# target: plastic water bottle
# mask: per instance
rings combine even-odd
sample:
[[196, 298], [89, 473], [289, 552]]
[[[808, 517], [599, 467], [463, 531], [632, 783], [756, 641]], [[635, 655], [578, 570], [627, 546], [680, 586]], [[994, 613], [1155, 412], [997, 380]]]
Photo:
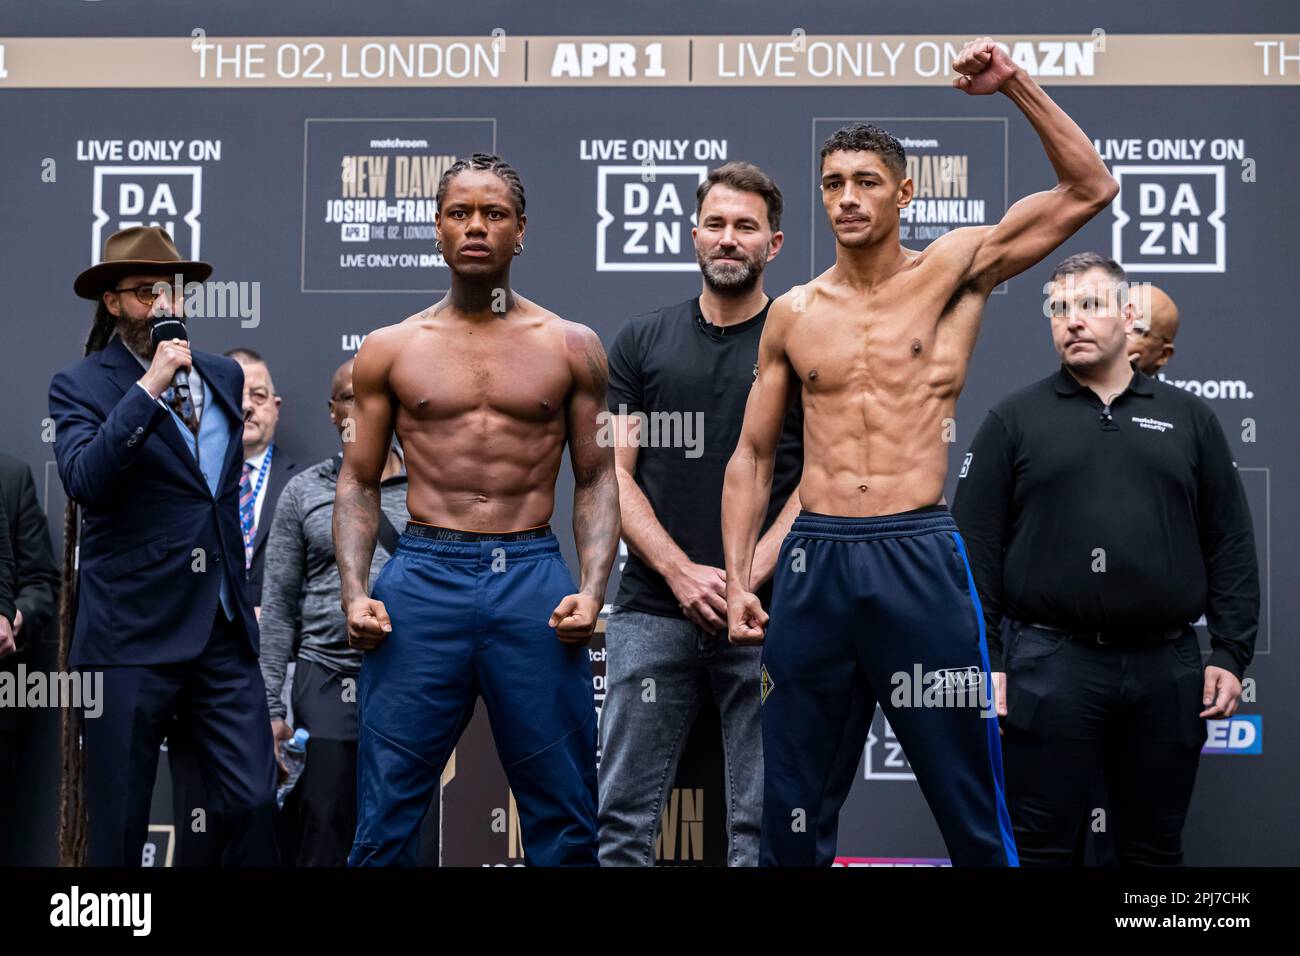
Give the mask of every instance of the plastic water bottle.
[[306, 728], [297, 728], [291, 739], [283, 744], [281, 749], [282, 761], [288, 769], [288, 777], [277, 789], [276, 798], [278, 807], [282, 808], [287, 796], [296, 784], [305, 767], [307, 741], [311, 735]]

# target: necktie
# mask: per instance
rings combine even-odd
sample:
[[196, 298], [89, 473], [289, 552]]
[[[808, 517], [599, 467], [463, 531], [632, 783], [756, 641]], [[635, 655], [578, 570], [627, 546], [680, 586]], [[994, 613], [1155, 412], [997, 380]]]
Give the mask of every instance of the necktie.
[[186, 424], [197, 437], [199, 429], [199, 422], [192, 402], [188, 396], [182, 396], [179, 390], [170, 386], [163, 394], [164, 400]]
[[251, 565], [253, 550], [255, 505], [250, 475], [254, 467], [248, 462], [244, 462], [239, 488], [240, 493], [239, 508], [245, 555], [245, 566], [247, 570]]

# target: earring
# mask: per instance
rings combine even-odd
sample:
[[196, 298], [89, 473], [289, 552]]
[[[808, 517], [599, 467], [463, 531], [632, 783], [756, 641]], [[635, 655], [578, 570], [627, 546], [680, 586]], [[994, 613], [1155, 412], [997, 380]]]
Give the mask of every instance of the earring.
[[437, 252], [442, 253], [442, 245], [441, 240], [435, 240], [435, 247]]
[[516, 243], [514, 250], [514, 255], [518, 256], [522, 254], [524, 250], [524, 247], [522, 243]]

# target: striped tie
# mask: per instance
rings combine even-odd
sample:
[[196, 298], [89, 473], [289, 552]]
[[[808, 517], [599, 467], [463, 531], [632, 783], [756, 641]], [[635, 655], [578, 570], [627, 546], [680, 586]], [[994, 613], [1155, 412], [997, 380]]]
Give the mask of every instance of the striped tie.
[[239, 508], [245, 555], [245, 565], [246, 569], [251, 566], [253, 551], [255, 504], [252, 486], [250, 477], [253, 467], [249, 462], [244, 462], [239, 488], [240, 493]]

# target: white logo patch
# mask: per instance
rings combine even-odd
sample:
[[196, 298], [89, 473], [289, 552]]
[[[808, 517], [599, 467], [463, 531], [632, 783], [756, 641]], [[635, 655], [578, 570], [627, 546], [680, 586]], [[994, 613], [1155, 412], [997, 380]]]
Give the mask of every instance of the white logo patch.
[[1141, 428], [1163, 432], [1173, 429], [1174, 424], [1146, 417], [1133, 416], [1131, 420]]

